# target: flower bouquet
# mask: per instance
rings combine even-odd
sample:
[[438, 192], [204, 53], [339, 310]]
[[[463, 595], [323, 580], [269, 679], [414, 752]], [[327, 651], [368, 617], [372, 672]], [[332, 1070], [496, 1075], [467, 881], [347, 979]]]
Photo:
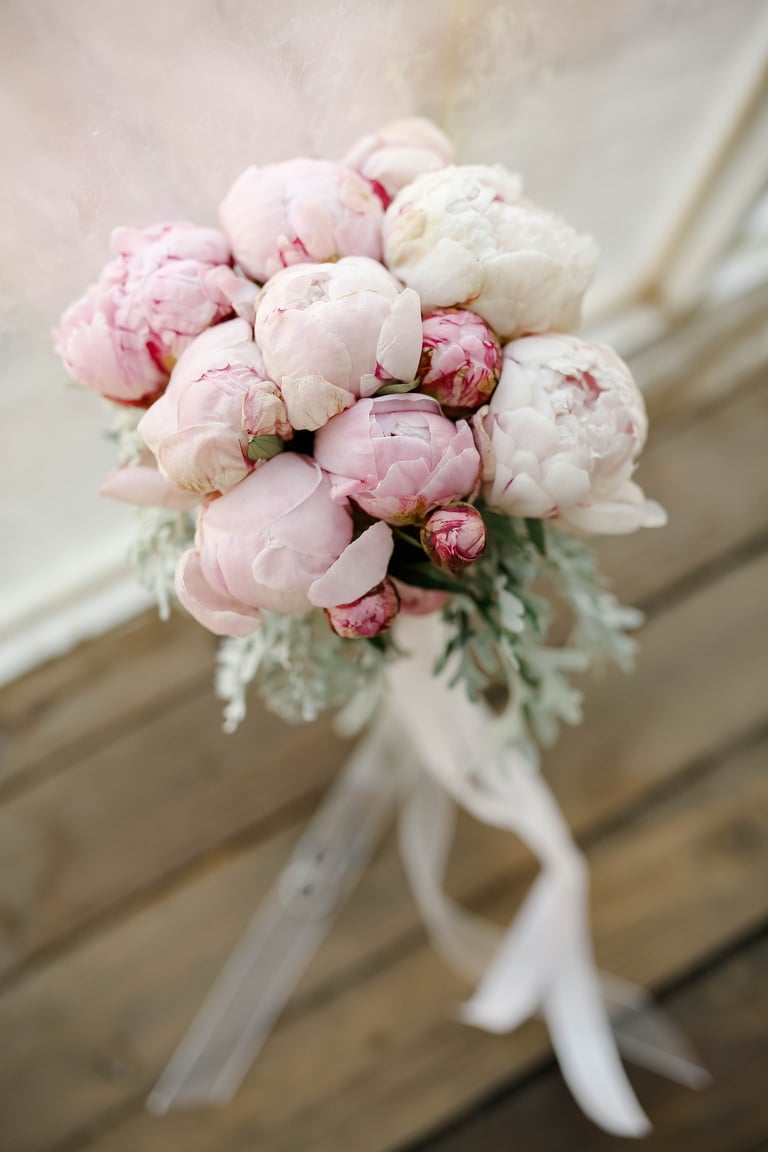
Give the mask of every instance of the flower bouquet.
[[[345, 731], [368, 730], [264, 908], [260, 909], [150, 1100], [154, 1108], [231, 1097], [398, 805], [405, 867], [436, 948], [479, 984], [463, 1018], [492, 1031], [508, 1030], [536, 1011], [546, 1018], [565, 1077], [585, 1110], [611, 1131], [637, 1135], [647, 1126], [616, 1054], [616, 1038], [637, 1052], [636, 991], [596, 973], [587, 930], [587, 881], [583, 862], [537, 769], [537, 745], [554, 740], [560, 723], [580, 720], [580, 696], [568, 677], [601, 659], [629, 665], [639, 613], [620, 606], [601, 581], [586, 537], [661, 525], [665, 514], [631, 479], [648, 432], [644, 403], [627, 367], [611, 349], [572, 336], [597, 257], [593, 242], [523, 196], [520, 178], [500, 166], [456, 165], [450, 140], [431, 122], [412, 118], [361, 139], [339, 162], [300, 158], [246, 169], [220, 205], [221, 231], [179, 222], [113, 232], [113, 260], [55, 328], [55, 343], [72, 378], [109, 400], [120, 460], [102, 492], [140, 507], [133, 557], [165, 614], [174, 599], [221, 640], [217, 680], [229, 731], [242, 720], [252, 681], [268, 707], [290, 721], [308, 721], [332, 707]], [[516, 831], [538, 855], [543, 869], [506, 934], [449, 902], [440, 884], [456, 801], [484, 821]], [[553, 607], [568, 607], [573, 624], [563, 644], [548, 643]]]

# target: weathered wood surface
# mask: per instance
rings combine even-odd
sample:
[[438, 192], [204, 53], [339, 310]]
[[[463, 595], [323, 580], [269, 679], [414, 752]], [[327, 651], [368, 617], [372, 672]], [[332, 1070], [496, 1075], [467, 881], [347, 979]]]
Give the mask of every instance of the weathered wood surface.
[[[247, 1151], [384, 1152], [409, 1146], [505, 1088], [497, 1104], [444, 1135], [446, 1149], [503, 1147], [517, 1138], [514, 1117], [545, 1113], [559, 1083], [550, 1071], [516, 1088], [520, 1075], [548, 1060], [545, 1034], [534, 1024], [511, 1037], [492, 1038], [454, 1024], [450, 1013], [466, 989], [447, 973], [426, 943], [390, 841], [340, 919], [235, 1103], [226, 1110], [149, 1118], [141, 1101], [179, 1039], [216, 971], [276, 872], [346, 749], [323, 724], [309, 731], [288, 729], [257, 707], [236, 737], [223, 738], [210, 685], [211, 640], [180, 617], [166, 628], [145, 617], [0, 692], [0, 726], [6, 738], [0, 788], [0, 1031], [7, 1042], [0, 1064], [0, 1149], [4, 1152], [160, 1152]], [[687, 1021], [718, 983], [711, 957], [768, 922], [768, 783], [767, 779], [768, 521], [768, 394], [752, 385], [724, 405], [660, 425], [642, 468], [645, 485], [669, 507], [674, 526], [601, 548], [620, 595], [646, 604], [650, 617], [635, 678], [611, 676], [590, 685], [585, 722], [546, 757], [546, 772], [593, 864], [595, 931], [601, 964], [654, 986], [680, 985], [670, 1004]], [[752, 1033], [744, 1006], [725, 1047], [745, 1072], [706, 1097], [668, 1086], [650, 1092], [649, 1111], [658, 1103], [659, 1148], [751, 1150], [768, 1132], [756, 1094], [753, 1124], [734, 1125], [740, 1144], [716, 1143], [716, 1136], [759, 1090], [746, 1074]], [[451, 872], [452, 890], [474, 907], [507, 919], [532, 876], [531, 862], [511, 838], [463, 821]], [[592, 1147], [599, 1138], [569, 1111], [566, 1125], [542, 1124], [540, 1147]], [[742, 1005], [735, 958], [723, 967], [726, 1000]], [[716, 1043], [716, 1021], [691, 1034]], [[743, 959], [754, 983], [764, 959]], [[684, 982], [704, 964], [711, 966], [699, 982]], [[527, 1120], [523, 1147], [536, 1149]]]

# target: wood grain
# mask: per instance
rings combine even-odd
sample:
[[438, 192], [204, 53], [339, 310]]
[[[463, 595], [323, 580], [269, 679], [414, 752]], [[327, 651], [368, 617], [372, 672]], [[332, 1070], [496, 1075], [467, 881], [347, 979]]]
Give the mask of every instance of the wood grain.
[[248, 720], [232, 738], [221, 735], [220, 704], [210, 696], [168, 706], [158, 717], [139, 727], [0, 809], [0, 971], [7, 971], [118, 902], [170, 877], [177, 869], [253, 827], [267, 828], [271, 818], [303, 797], [317, 796], [346, 756], [346, 745], [333, 736], [328, 720], [317, 727], [289, 728], [255, 703]]
[[182, 613], [174, 613], [164, 625], [152, 611], [116, 629], [106, 637], [84, 643], [74, 651], [11, 683], [0, 691], [0, 729], [3, 741], [0, 759], [0, 799], [15, 792], [26, 777], [36, 780], [42, 772], [62, 771], [76, 762], [95, 744], [111, 742], [122, 726], [131, 727], [145, 723], [169, 697], [210, 692], [216, 640]]

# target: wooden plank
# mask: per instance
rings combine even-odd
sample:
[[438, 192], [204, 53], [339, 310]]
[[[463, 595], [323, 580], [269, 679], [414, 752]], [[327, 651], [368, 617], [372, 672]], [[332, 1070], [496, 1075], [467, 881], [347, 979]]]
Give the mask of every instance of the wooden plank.
[[[233, 921], [242, 915], [242, 899], [257, 900], [267, 881], [263, 846], [226, 864], [29, 978], [0, 999], [0, 1028], [14, 1039], [14, 1058], [0, 1067], [0, 1108], [5, 1118], [6, 1152], [43, 1150], [66, 1138], [68, 1148], [86, 1147], [92, 1152], [238, 1151], [255, 1146], [265, 1152], [310, 1148], [315, 1152], [385, 1152], [441, 1122], [547, 1054], [542, 1028], [533, 1024], [508, 1037], [490, 1037], [452, 1022], [452, 1011], [463, 990], [420, 937], [382, 953], [355, 980], [339, 978], [334, 996], [313, 996], [278, 1027], [239, 1096], [227, 1109], [181, 1113], [158, 1119], [138, 1111], [138, 1101], [166, 1060], [232, 937]], [[748, 931], [768, 915], [768, 892], [760, 878], [768, 864], [768, 742], [763, 741], [702, 774], [689, 786], [602, 838], [591, 853], [598, 958], [603, 967], [653, 985], [674, 980], [723, 943]], [[376, 870], [366, 879], [333, 933], [338, 952], [356, 946], [378, 898]], [[475, 905], [502, 920], [508, 918], [521, 895], [515, 876]], [[137, 1110], [126, 1118], [120, 1108], [134, 1101]], [[616, 912], [635, 903], [635, 915]]]
[[655, 616], [644, 630], [636, 673], [628, 678], [611, 673], [588, 684], [583, 726], [565, 731], [559, 744], [546, 755], [545, 767], [572, 825], [580, 828], [588, 813], [593, 821], [612, 818], [627, 802], [639, 800], [653, 786], [665, 782], [690, 763], [708, 757], [766, 720], [765, 652], [768, 635], [768, 554], [763, 555]]
[[[632, 1070], [632, 1079], [655, 1128], [642, 1147], [650, 1152], [680, 1152], [686, 1148], [701, 1152], [746, 1152], [768, 1135], [768, 1095], [765, 1090], [765, 1072], [768, 1064], [768, 941], [765, 937], [757, 944], [747, 947], [665, 999], [665, 1009], [693, 1041], [713, 1079], [711, 1087], [700, 1093], [691, 1093], [675, 1083], [640, 1070]], [[560, 1152], [568, 1147], [583, 1152], [616, 1152], [627, 1145], [597, 1129], [584, 1118], [572, 1100], [555, 1069], [490, 1104], [449, 1131], [419, 1143], [417, 1152], [493, 1152], [522, 1142], [526, 1152]]]
[[669, 516], [668, 526], [627, 537], [602, 538], [597, 542], [601, 564], [621, 598], [629, 603], [644, 602], [659, 595], [665, 588], [718, 561], [768, 529], [768, 470], [765, 466], [765, 445], [768, 440], [768, 392], [762, 379], [756, 386], [735, 397], [727, 404], [667, 434], [663, 425], [658, 429], [638, 468], [638, 479], [650, 496], [664, 504]]
[[[328, 728], [289, 730], [257, 708], [234, 738], [220, 735], [217, 702], [193, 699], [175, 708], [0, 809], [0, 970], [8, 971], [123, 902], [191, 865], [198, 856], [237, 836], [328, 781], [343, 755], [341, 742], [332, 741]], [[567, 733], [548, 760], [548, 770], [573, 826], [583, 831], [623, 808], [706, 753], [714, 743], [732, 740], [758, 723], [764, 712], [763, 666], [768, 634], [764, 591], [768, 577], [768, 555], [700, 592], [674, 611], [662, 614], [647, 628], [638, 673], [631, 681], [615, 676], [594, 684], [583, 728]], [[675, 683], [675, 697], [663, 690], [664, 683]], [[716, 658], [719, 676], [711, 675]]]
[[[145, 725], [126, 733], [69, 770], [20, 796], [0, 810], [0, 972], [6, 973], [62, 936], [70, 934], [112, 906], [171, 876], [177, 869], [255, 826], [266, 828], [274, 815], [309, 794], [309, 802], [327, 784], [346, 754], [347, 745], [333, 735], [328, 721], [316, 726], [288, 727], [254, 701], [249, 718], [232, 738], [221, 733], [220, 703], [209, 694], [176, 704]], [[306, 805], [290, 819], [292, 823], [306, 811]]]
[[122, 723], [141, 724], [167, 697], [209, 689], [216, 640], [181, 613], [175, 613], [164, 625], [154, 612], [145, 614], [102, 637], [80, 645], [74, 652], [52, 661], [0, 690], [0, 730], [3, 739], [0, 758], [0, 801], [10, 785], [17, 786], [25, 774], [36, 776], [45, 771], [61, 771], [82, 756], [92, 744], [111, 739], [116, 726]]
[[[104, 638], [81, 646], [76, 652], [48, 664], [0, 691], [0, 730], [3, 740], [0, 762], [0, 800], [9, 781], [18, 789], [26, 774], [34, 781], [44, 772], [61, 771], [110, 739], [114, 726], [142, 724], [146, 712], [156, 712], [165, 698], [209, 691], [215, 641], [181, 613], [164, 625], [149, 613]], [[601, 557], [620, 594], [628, 601], [644, 600], [764, 530], [768, 505], [768, 473], [763, 466], [763, 447], [768, 437], [768, 396], [761, 385], [740, 395], [722, 409], [691, 416], [691, 424], [669, 437], [663, 424], [655, 429], [639, 475], [651, 493], [669, 508], [670, 526], [633, 537], [599, 541]]]

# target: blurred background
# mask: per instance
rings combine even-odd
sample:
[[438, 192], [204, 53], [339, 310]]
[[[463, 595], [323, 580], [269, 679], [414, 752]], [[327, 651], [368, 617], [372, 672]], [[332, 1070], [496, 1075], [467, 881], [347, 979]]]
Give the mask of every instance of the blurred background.
[[[51, 347], [50, 326], [106, 260], [111, 227], [180, 217], [213, 224], [221, 196], [245, 165], [303, 154], [337, 156], [360, 134], [404, 114], [430, 115], [454, 138], [460, 162], [501, 162], [522, 172], [529, 195], [597, 238], [603, 259], [585, 311], [584, 331], [616, 345], [645, 391], [655, 428], [640, 480], [671, 512], [667, 530], [600, 546], [618, 595], [643, 606], [649, 618], [637, 677], [595, 684], [583, 728], [566, 736], [544, 766], [593, 863], [598, 954], [612, 970], [653, 986], [701, 1047], [716, 1084], [701, 1096], [645, 1076], [637, 1082], [658, 1129], [649, 1147], [753, 1152], [768, 1145], [768, 1108], [759, 1084], [768, 1063], [766, 729], [768, 434], [768, 7], [764, 0], [140, 0], [5, 0], [0, 6], [0, 484], [0, 730], [0, 1029], [0, 1149], [4, 1152], [270, 1150], [498, 1149], [518, 1139], [529, 1150], [619, 1146], [586, 1125], [562, 1092], [536, 1027], [509, 1038], [480, 1037], [450, 1020], [463, 990], [426, 947], [391, 844], [353, 901], [238, 1100], [225, 1112], [150, 1119], [141, 1102], [345, 752], [328, 727], [293, 733], [255, 707], [238, 736], [224, 738], [211, 688], [212, 639], [177, 616], [162, 628], [124, 565], [132, 514], [97, 495], [114, 455], [101, 402], [68, 383]], [[504, 839], [466, 826], [456, 858], [455, 890], [472, 904], [506, 917], [524, 885], [530, 862]]]

